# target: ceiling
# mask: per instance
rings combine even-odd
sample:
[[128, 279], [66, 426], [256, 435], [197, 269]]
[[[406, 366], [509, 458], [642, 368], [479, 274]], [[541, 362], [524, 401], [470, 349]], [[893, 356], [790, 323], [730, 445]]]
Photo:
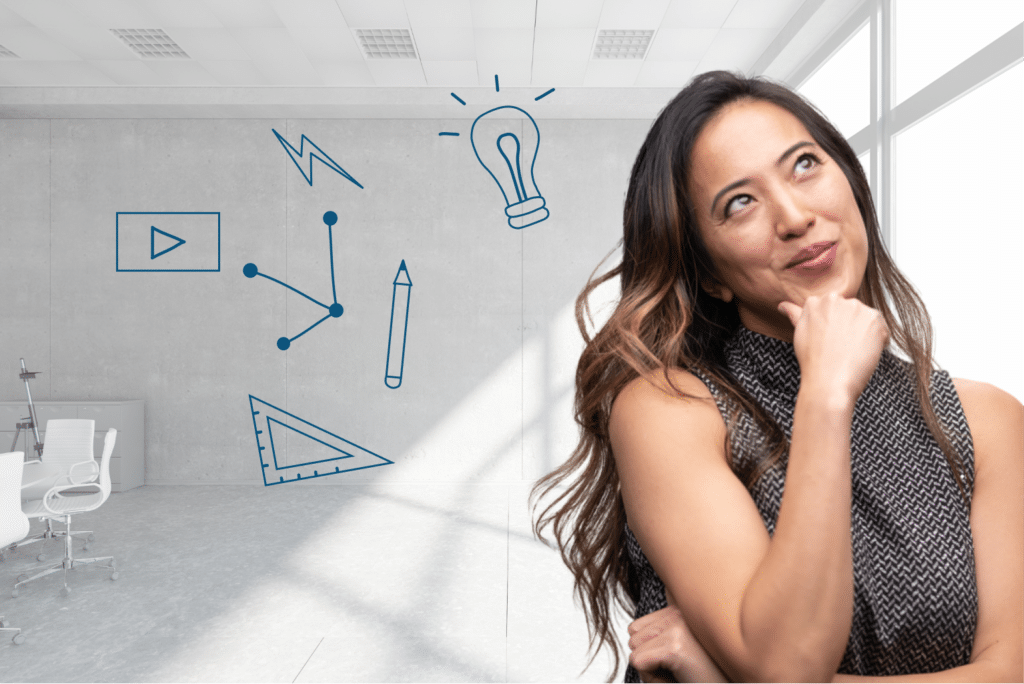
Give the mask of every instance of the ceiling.
[[[682, 86], [694, 73], [720, 68], [750, 71], [804, 5], [815, 10], [828, 2], [797, 0], [0, 0], [0, 45], [15, 56], [0, 57], [0, 86], [214, 86], [451, 87], [494, 86], [495, 74], [504, 87], [658, 88]], [[409, 29], [418, 57], [407, 59], [369, 59], [358, 43], [356, 29]], [[647, 51], [638, 59], [593, 59], [595, 41], [600, 30], [654, 31]], [[112, 29], [162, 29], [188, 56], [183, 58], [141, 58], [116, 36]]]

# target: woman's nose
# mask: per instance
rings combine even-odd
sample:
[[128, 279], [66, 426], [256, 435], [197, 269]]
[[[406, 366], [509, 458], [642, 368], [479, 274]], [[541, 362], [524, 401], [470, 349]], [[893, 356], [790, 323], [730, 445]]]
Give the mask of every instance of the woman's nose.
[[815, 224], [815, 216], [802, 196], [788, 188], [783, 188], [776, 192], [776, 228], [779, 235], [783, 237], [793, 234], [800, 235]]

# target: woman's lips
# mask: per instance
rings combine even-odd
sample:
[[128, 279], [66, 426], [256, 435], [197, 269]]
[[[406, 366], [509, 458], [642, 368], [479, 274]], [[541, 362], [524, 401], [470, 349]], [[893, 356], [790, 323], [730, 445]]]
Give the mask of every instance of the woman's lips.
[[824, 251], [829, 249], [835, 242], [823, 241], [811, 245], [803, 249], [795, 255], [794, 259], [790, 263], [786, 268], [791, 268], [805, 261], [816, 258]]
[[833, 243], [830, 248], [825, 249], [813, 258], [809, 259], [790, 267], [790, 270], [803, 274], [817, 274], [825, 271], [832, 266], [835, 260], [837, 251], [838, 243]]

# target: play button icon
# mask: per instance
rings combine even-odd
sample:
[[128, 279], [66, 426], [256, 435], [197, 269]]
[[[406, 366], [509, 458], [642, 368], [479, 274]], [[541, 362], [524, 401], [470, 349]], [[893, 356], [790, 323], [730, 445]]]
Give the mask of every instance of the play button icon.
[[[150, 258], [155, 259], [185, 244], [185, 240], [159, 229], [151, 225], [151, 241]], [[156, 249], [157, 233], [176, 242], [170, 246], [165, 248], [158, 252]], [[161, 240], [162, 243], [166, 244], [166, 241]]]
[[115, 230], [115, 264], [117, 272], [220, 272], [220, 212], [117, 212]]

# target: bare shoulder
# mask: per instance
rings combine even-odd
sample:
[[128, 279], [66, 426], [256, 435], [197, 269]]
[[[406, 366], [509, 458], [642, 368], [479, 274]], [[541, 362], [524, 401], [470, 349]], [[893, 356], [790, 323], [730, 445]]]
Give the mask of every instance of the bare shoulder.
[[634, 379], [619, 394], [612, 406], [609, 428], [613, 442], [633, 441], [633, 436], [683, 432], [712, 440], [725, 438], [725, 425], [708, 388], [696, 375], [680, 368], [669, 369], [668, 376], [674, 386], [686, 396], [682, 396], [666, 382], [664, 375], [660, 373]]
[[[974, 442], [976, 463], [976, 470], [990, 466], [986, 461], [1020, 457], [1020, 448], [1014, 449], [1014, 444], [1020, 447], [1022, 427], [1024, 423], [1024, 406], [1011, 394], [989, 383], [959, 378], [951, 378], [961, 403]], [[998, 464], [990, 464], [999, 469]]]

